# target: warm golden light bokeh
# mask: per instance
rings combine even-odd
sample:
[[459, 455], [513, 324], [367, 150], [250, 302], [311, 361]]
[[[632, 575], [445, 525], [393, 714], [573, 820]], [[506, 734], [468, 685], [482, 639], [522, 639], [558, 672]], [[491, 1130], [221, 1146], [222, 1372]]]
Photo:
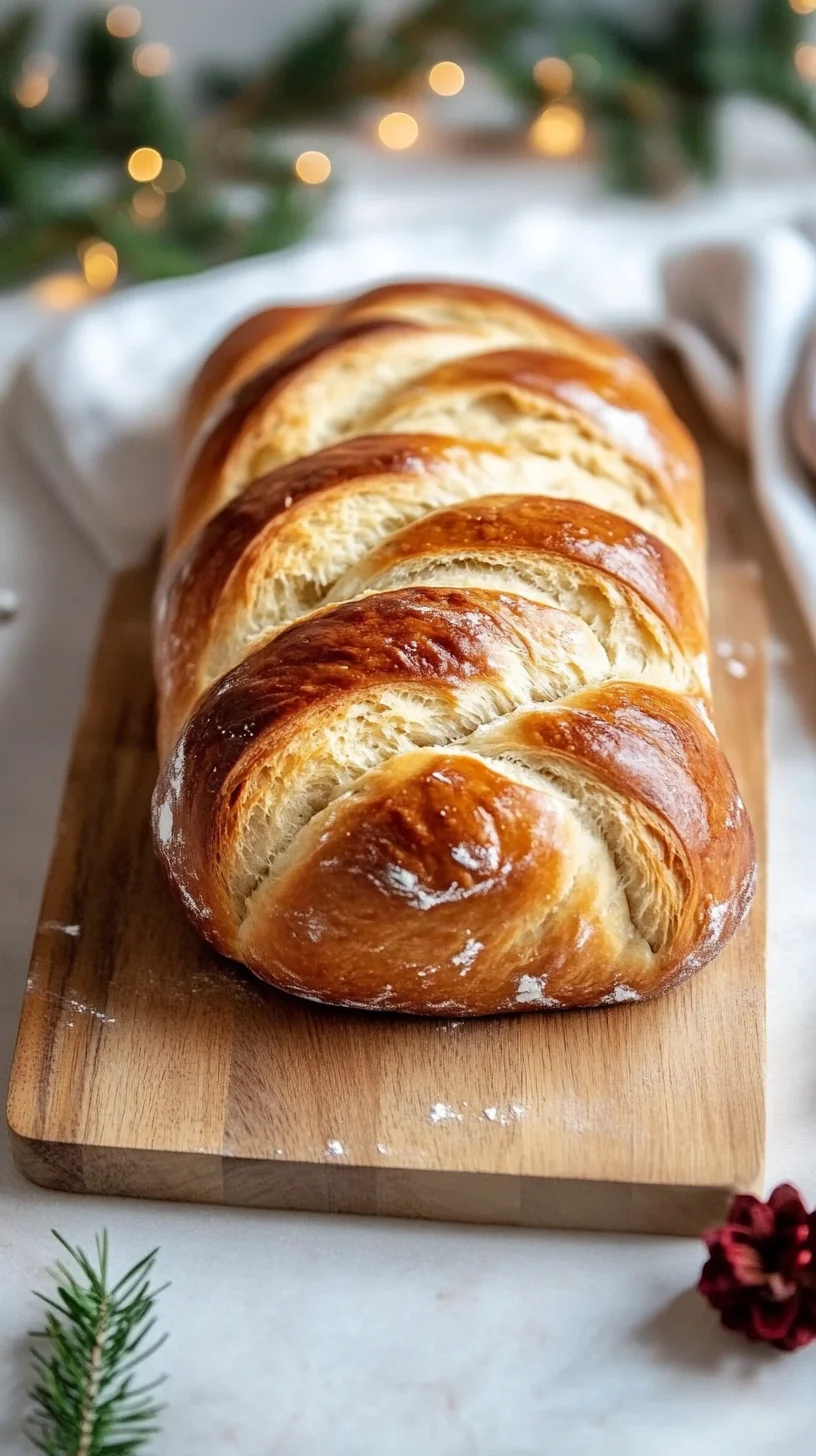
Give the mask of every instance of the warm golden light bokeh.
[[161, 216], [166, 206], [166, 198], [163, 192], [153, 185], [148, 185], [139, 189], [134, 195], [132, 201], [133, 210], [139, 218], [151, 220]]
[[118, 275], [118, 253], [113, 245], [103, 240], [91, 240], [81, 246], [80, 254], [83, 273], [88, 286], [95, 291], [105, 291], [112, 287]]
[[552, 104], [544, 109], [529, 129], [529, 139], [535, 149], [550, 157], [564, 157], [574, 154], [582, 145], [585, 135], [585, 123], [582, 114], [574, 106], [563, 104]]
[[327, 180], [331, 172], [331, 163], [329, 158], [322, 152], [315, 150], [306, 150], [295, 159], [294, 168], [296, 176], [303, 182], [310, 185], [320, 185]]
[[419, 126], [416, 120], [411, 114], [404, 112], [391, 112], [382, 117], [378, 126], [378, 135], [381, 142], [385, 147], [395, 150], [405, 150], [413, 146], [419, 136]]
[[161, 188], [165, 193], [172, 193], [177, 191], [183, 186], [186, 179], [186, 170], [180, 162], [172, 159], [166, 159], [163, 163], [158, 181]]
[[48, 275], [38, 280], [32, 285], [31, 293], [38, 303], [56, 310], [68, 310], [85, 303], [91, 295], [88, 285], [83, 275], [73, 272], [62, 272]]
[[27, 109], [33, 109], [42, 103], [47, 97], [50, 83], [47, 75], [43, 72], [31, 71], [21, 77], [14, 88], [14, 95], [19, 105]]
[[150, 42], [138, 46], [134, 52], [132, 62], [134, 67], [141, 76], [154, 78], [166, 74], [172, 65], [173, 56], [170, 47], [160, 42]]
[[795, 47], [794, 56], [794, 63], [799, 74], [807, 81], [816, 81], [816, 43], [801, 43]]
[[790, 8], [796, 13], [802, 15], [812, 14], [816, 9], [816, 0], [789, 0]]
[[463, 88], [465, 84], [465, 73], [462, 67], [453, 61], [440, 61], [432, 66], [428, 74], [428, 83], [431, 89], [438, 95], [447, 97], [458, 94]]
[[132, 152], [127, 161], [127, 171], [133, 180], [142, 183], [152, 182], [157, 179], [163, 168], [163, 159], [161, 155], [154, 147], [139, 147]]
[[127, 39], [136, 35], [140, 30], [142, 23], [142, 17], [139, 11], [135, 6], [128, 4], [121, 4], [113, 7], [108, 13], [106, 19], [106, 28], [111, 35], [117, 38]]
[[540, 59], [533, 68], [533, 76], [538, 86], [553, 95], [564, 95], [572, 88], [574, 77], [573, 70], [568, 62], [558, 57], [548, 56]]

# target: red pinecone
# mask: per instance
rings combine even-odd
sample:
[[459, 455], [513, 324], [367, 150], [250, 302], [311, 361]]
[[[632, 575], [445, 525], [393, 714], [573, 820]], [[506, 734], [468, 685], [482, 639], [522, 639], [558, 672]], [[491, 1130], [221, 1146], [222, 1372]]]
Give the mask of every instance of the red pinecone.
[[779, 1349], [789, 1351], [805, 1345], [816, 1338], [816, 1213], [809, 1215], [797, 1189], [785, 1183], [774, 1190], [766, 1204], [752, 1195], [736, 1195], [730, 1204], [725, 1224], [703, 1234], [710, 1254], [700, 1276], [698, 1288], [719, 1313], [724, 1327], [743, 1332], [749, 1339], [767, 1342]]

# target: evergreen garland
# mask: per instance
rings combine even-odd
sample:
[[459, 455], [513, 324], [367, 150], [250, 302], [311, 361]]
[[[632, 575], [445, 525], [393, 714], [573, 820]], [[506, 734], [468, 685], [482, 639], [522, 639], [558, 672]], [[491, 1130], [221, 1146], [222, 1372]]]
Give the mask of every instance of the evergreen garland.
[[710, 178], [716, 171], [715, 115], [717, 104], [732, 94], [751, 94], [784, 110], [816, 134], [816, 98], [794, 64], [794, 51], [803, 34], [804, 18], [785, 0], [754, 0], [740, 24], [732, 21], [722, 0], [682, 0], [666, 8], [667, 18], [660, 32], [644, 31], [609, 14], [594, 13], [590, 4], [553, 5], [546, 0], [428, 0], [385, 32], [364, 24], [357, 9], [339, 9], [265, 65], [254, 79], [217, 71], [202, 78], [204, 98], [231, 101], [244, 126], [273, 126], [288, 122], [351, 115], [361, 99], [398, 97], [438, 58], [456, 50], [484, 67], [517, 106], [521, 124], [529, 125], [548, 98], [534, 79], [533, 68], [540, 56], [553, 55], [570, 60], [574, 74], [570, 97], [579, 105], [598, 139], [609, 183], [620, 190], [646, 192], [672, 186], [686, 173]]
[[[535, 0], [427, 0], [386, 28], [365, 22], [359, 10], [340, 6], [250, 75], [211, 70], [199, 80], [204, 120], [190, 129], [161, 77], [141, 75], [133, 62], [137, 39], [112, 35], [99, 11], [77, 21], [65, 65], [70, 77], [64, 106], [27, 101], [21, 80], [36, 61], [37, 9], [24, 5], [0, 26], [0, 286], [71, 259], [73, 251], [95, 237], [108, 241], [125, 276], [138, 279], [176, 276], [215, 263], [285, 246], [309, 229], [321, 190], [303, 186], [273, 150], [276, 133], [286, 126], [339, 118], [350, 123], [362, 103], [410, 95], [435, 61], [454, 54], [485, 69], [514, 103], [520, 126], [527, 127], [555, 96], [533, 78], [533, 65], [541, 56], [559, 56], [571, 65], [572, 82], [567, 102], [582, 112], [612, 187], [633, 191], [665, 190], [689, 174], [710, 178], [717, 167], [715, 118], [719, 103], [730, 94], [751, 94], [784, 110], [816, 134], [814, 89], [793, 64], [804, 21], [787, 0], [753, 0], [740, 22], [730, 21], [722, 0], [677, 0], [660, 32], [646, 31], [583, 4]], [[162, 174], [145, 186], [134, 183], [125, 166], [131, 151], [149, 146], [174, 163], [184, 185], [164, 187]], [[235, 182], [249, 183], [255, 207], [235, 208], [229, 188]]]
[[[24, 106], [17, 98], [36, 37], [38, 18], [34, 8], [25, 6], [0, 27], [0, 285], [9, 284], [52, 263], [69, 259], [74, 249], [96, 236], [114, 245], [123, 271], [133, 279], [161, 278], [193, 272], [204, 266], [284, 246], [303, 234], [314, 204], [286, 166], [260, 150], [249, 159], [251, 180], [257, 185], [261, 204], [250, 216], [235, 215], [222, 186], [226, 170], [216, 136], [209, 146], [187, 126], [161, 78], [140, 75], [133, 65], [135, 42], [110, 35], [99, 12], [78, 21], [69, 58], [71, 103], [57, 110], [48, 104]], [[146, 146], [183, 168], [183, 185], [172, 191], [162, 190], [160, 174], [153, 190], [161, 211], [152, 217], [139, 215], [133, 200], [148, 189], [134, 182], [125, 166], [130, 153]]]

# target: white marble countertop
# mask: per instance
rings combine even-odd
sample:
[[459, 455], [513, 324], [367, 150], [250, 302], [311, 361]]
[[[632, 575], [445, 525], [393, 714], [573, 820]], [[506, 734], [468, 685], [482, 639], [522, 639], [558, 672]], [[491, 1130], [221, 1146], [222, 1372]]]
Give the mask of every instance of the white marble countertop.
[[[29, 1369], [26, 1334], [37, 1316], [31, 1287], [43, 1287], [53, 1250], [50, 1228], [88, 1246], [97, 1230], [108, 1227], [117, 1266], [160, 1244], [160, 1274], [173, 1282], [160, 1307], [171, 1339], [159, 1360], [169, 1377], [163, 1435], [155, 1442], [155, 1456], [415, 1456], [539, 1456], [543, 1453], [697, 1456], [812, 1451], [816, 1400], [816, 1347], [784, 1357], [725, 1334], [693, 1289], [704, 1251], [694, 1240], [536, 1232], [154, 1204], [58, 1195], [33, 1188], [15, 1172], [5, 1138], [0, 1135], [0, 1449], [8, 1456], [30, 1450], [20, 1434]], [[20, 611], [0, 632], [0, 1084], [5, 1082], [69, 745], [105, 582], [99, 562], [0, 436], [0, 587], [17, 593]], [[772, 613], [769, 946], [769, 1186], [791, 1178], [816, 1202], [816, 908], [812, 871], [816, 804], [816, 664], [787, 587], [769, 551], [764, 566]], [[0, 303], [0, 347], [5, 368], [41, 326], [33, 305], [18, 296]], [[357, 211], [345, 200], [341, 222], [348, 227], [375, 203], [361, 197]]]

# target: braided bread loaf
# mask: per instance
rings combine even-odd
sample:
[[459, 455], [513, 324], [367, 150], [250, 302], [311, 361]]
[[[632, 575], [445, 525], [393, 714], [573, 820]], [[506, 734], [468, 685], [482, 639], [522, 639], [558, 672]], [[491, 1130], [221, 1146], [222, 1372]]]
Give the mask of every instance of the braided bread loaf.
[[204, 365], [190, 395], [182, 428], [187, 458], [157, 595], [155, 636], [162, 768], [154, 800], [155, 845], [170, 882], [202, 936], [280, 988], [326, 1003], [404, 1012], [467, 1015], [604, 1004], [656, 995], [707, 962], [727, 940], [750, 902], [755, 869], [750, 823], [710, 723], [701, 475], [696, 448], [646, 367], [616, 344], [519, 297], [472, 285], [407, 283], [377, 289], [340, 306], [270, 309], [238, 327]]

